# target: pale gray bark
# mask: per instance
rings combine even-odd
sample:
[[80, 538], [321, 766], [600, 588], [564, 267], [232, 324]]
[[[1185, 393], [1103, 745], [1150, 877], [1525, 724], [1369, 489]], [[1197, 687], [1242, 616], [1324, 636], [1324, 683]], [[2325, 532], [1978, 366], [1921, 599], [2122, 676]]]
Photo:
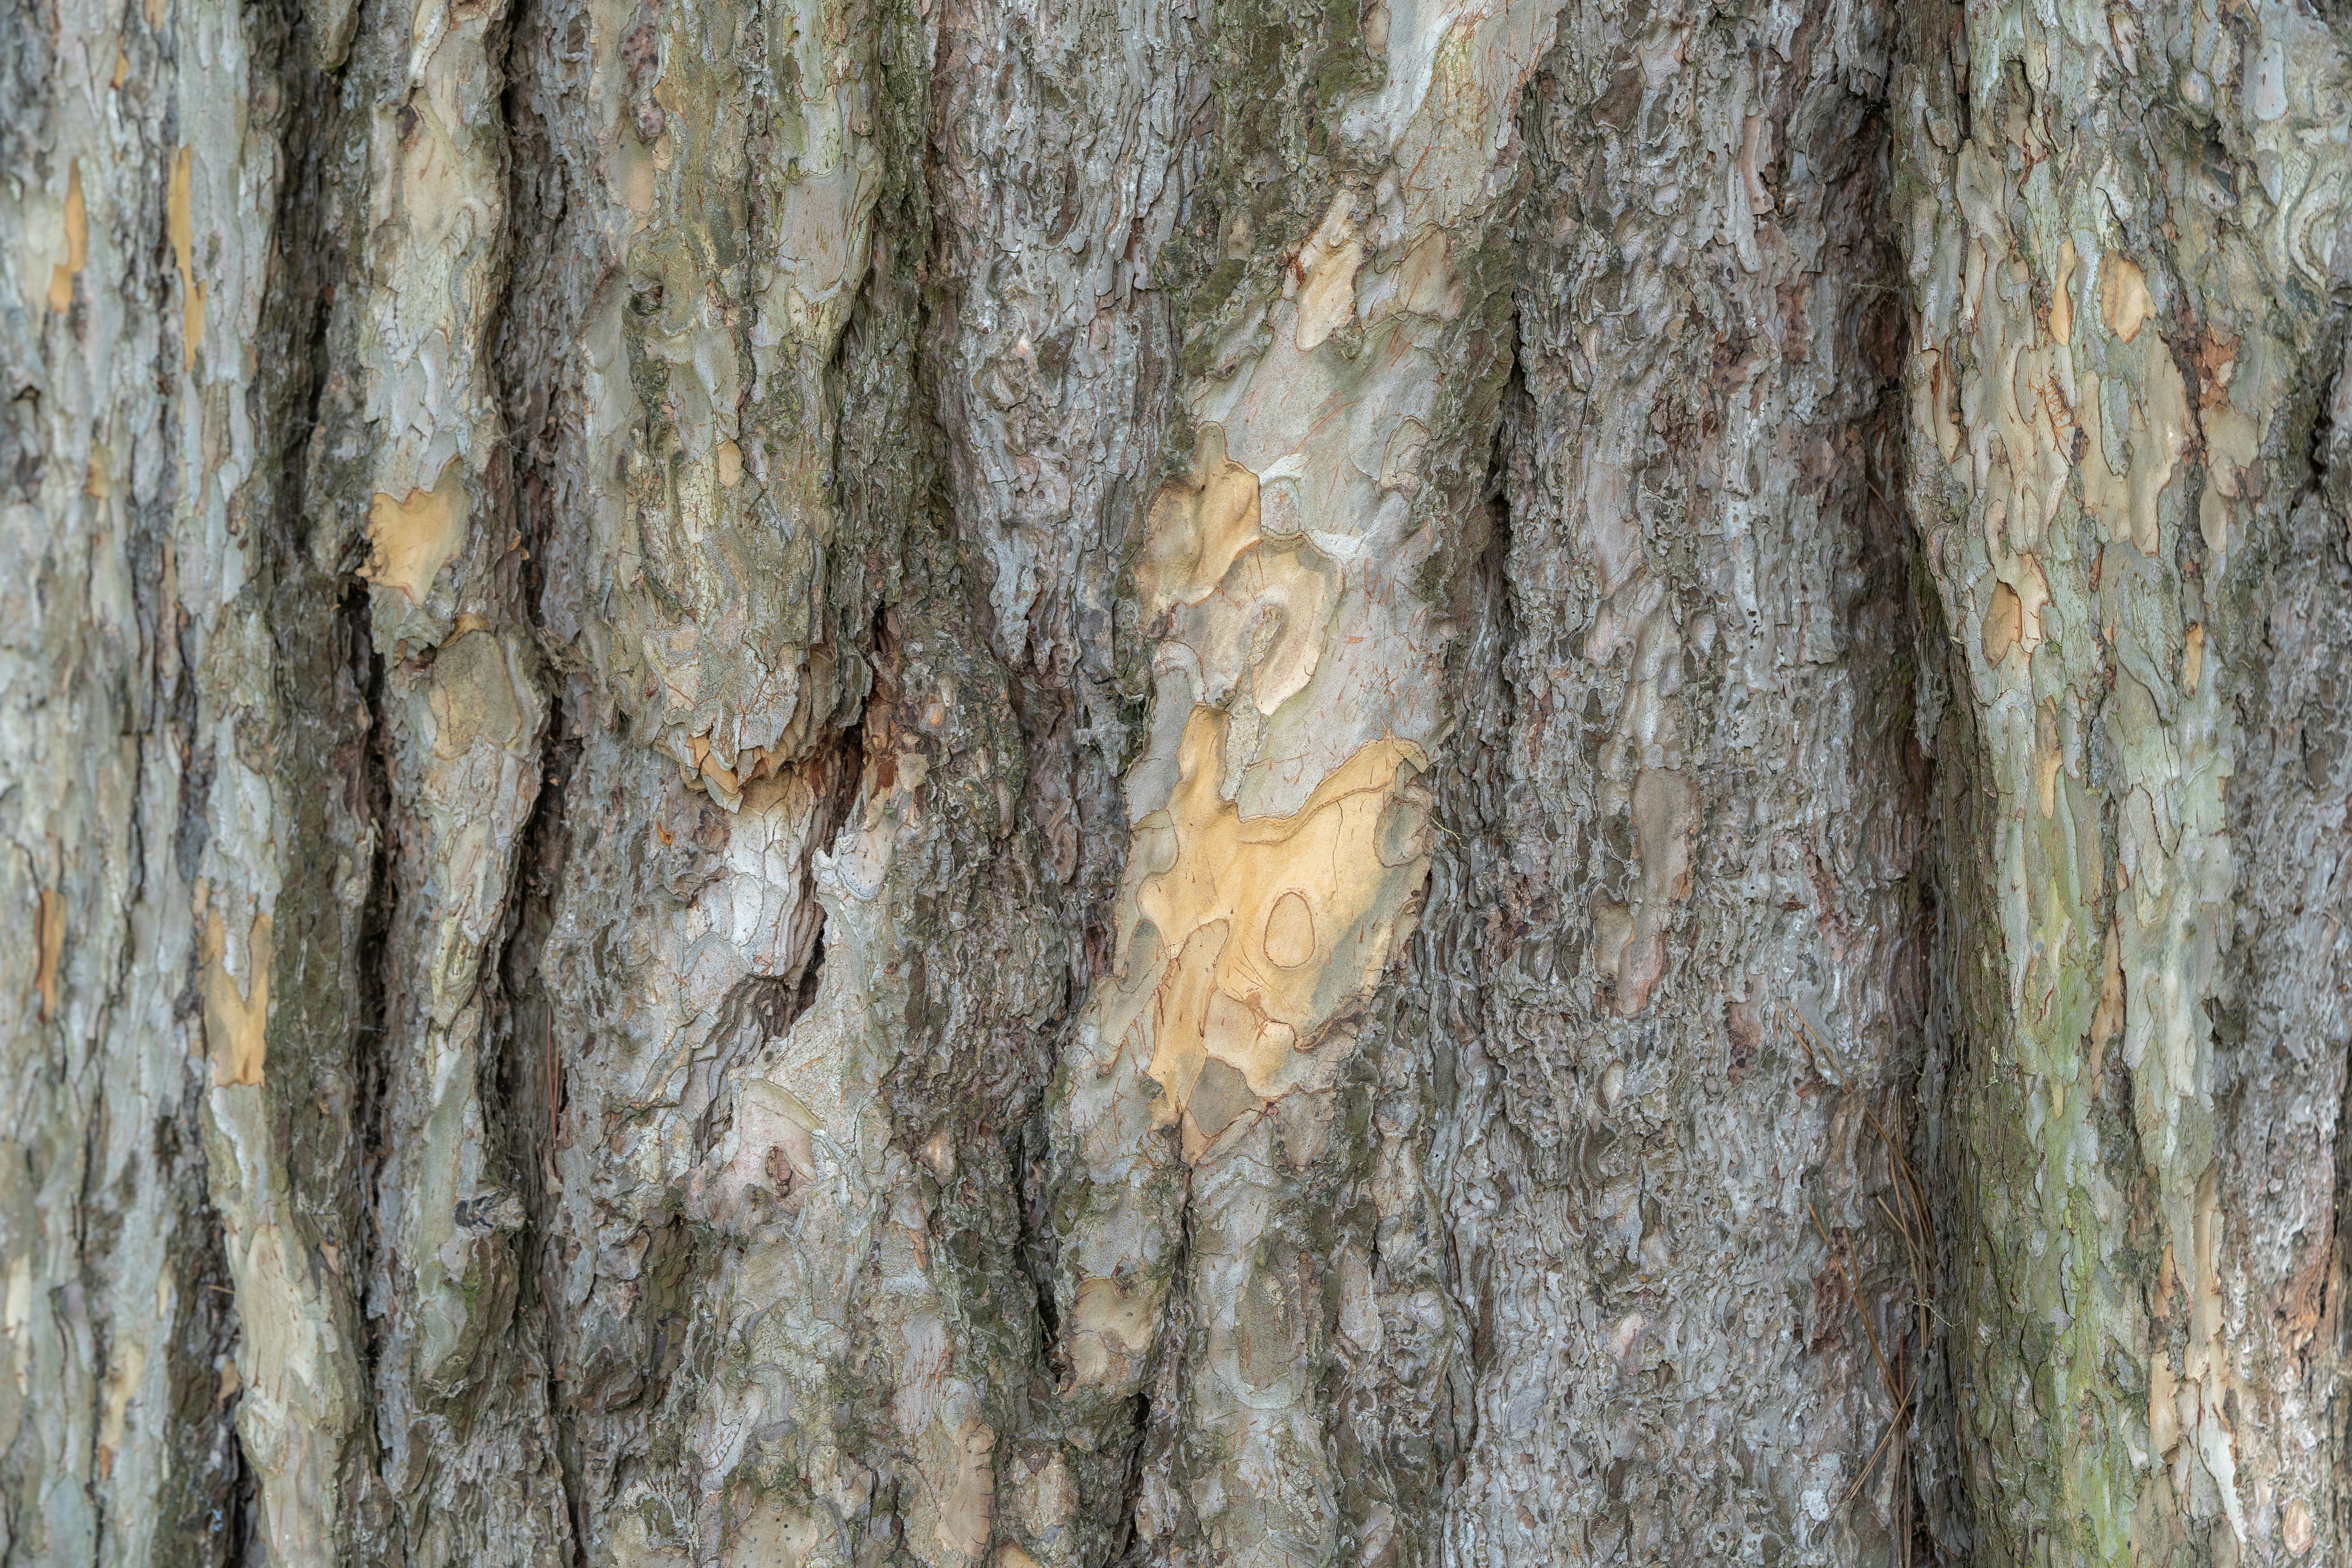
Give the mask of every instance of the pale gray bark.
[[0, 1073], [16, 1111], [0, 1187], [0, 1563], [598, 1565], [2318, 1563], [2352, 1552], [2344, 1357], [2345, 826], [2352, 616], [2352, 16], [2294, 0], [2011, 4], [880, 0], [38, 0], [8, 12], [0, 297]]
[[2345, 1044], [2323, 967], [2341, 905], [2326, 877], [2326, 775], [2287, 780], [2273, 759], [2303, 722], [2308, 632], [2345, 547], [2316, 518], [2311, 430], [2342, 350], [2329, 270], [2344, 216], [2352, 100], [2341, 28], [2306, 6], [1977, 16], [1955, 7], [1906, 12], [1895, 209], [1912, 307], [1908, 488], [1935, 590], [1953, 700], [1935, 737], [1948, 843], [1944, 968], [1952, 1044], [1945, 1295], [1975, 1303], [1978, 1332], [1951, 1335], [1954, 1435], [1985, 1552], [2005, 1562], [2042, 1550], [2086, 1561], [2284, 1561], [2343, 1542], [2335, 1419], [2340, 1352], [2327, 1303], [2341, 1287], [2330, 1207]]
[[1897, 1562], [1916, 1521], [1908, 1392], [1922, 1373], [1903, 1229], [1908, 1090], [1920, 1067], [1924, 934], [1916, 875], [1924, 824], [1905, 668], [1912, 645], [1888, 381], [1898, 345], [1882, 220], [1888, 168], [1867, 129], [1885, 89], [1892, 36], [1877, 13], [1624, 19], [1596, 6], [1563, 17], [1562, 45], [1528, 111], [1529, 194], [1519, 217], [1519, 389], [1503, 426], [1506, 620], [1491, 687], [1476, 700], [1494, 748], [1460, 764], [1492, 791], [1453, 944], [1485, 960], [1463, 1054], [1448, 1226], [1485, 1329], [1466, 1483], [1449, 1499], [1457, 1557]]

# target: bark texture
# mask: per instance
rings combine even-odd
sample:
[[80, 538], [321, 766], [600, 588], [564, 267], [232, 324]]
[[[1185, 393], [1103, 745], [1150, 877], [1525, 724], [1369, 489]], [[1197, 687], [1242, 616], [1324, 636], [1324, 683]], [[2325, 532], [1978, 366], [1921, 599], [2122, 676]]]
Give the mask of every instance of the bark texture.
[[0, 1563], [1057, 1568], [1531, 1563], [2320, 1563], [2352, 1553], [2344, 1119], [2352, 960], [2352, 15], [2313, 0], [11, 0], [0, 82], [0, 1079], [14, 1104], [0, 1212]]
[[2337, 923], [2324, 829], [2326, 773], [2281, 777], [2317, 647], [2307, 627], [2344, 548], [2315, 521], [2314, 419], [2333, 372], [2330, 253], [2342, 253], [2348, 96], [2341, 31], [2305, 7], [1909, 11], [1898, 97], [1896, 211], [1913, 307], [1909, 489], [1945, 636], [1950, 708], [1923, 723], [1941, 757], [1950, 1037], [1945, 1290], [1974, 1303], [1977, 1332], [1952, 1336], [1954, 1435], [1985, 1552], [2084, 1561], [2288, 1561], [2344, 1529], [2330, 1406], [2340, 1388], [2331, 1184], [2345, 1047], [2315, 928]]

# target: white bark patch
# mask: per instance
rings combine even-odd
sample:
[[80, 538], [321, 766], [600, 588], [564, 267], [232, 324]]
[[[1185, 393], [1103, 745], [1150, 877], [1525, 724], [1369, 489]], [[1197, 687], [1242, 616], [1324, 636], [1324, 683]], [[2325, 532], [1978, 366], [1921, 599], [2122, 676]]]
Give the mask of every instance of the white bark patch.
[[1297, 349], [1303, 353], [1317, 348], [1354, 314], [1356, 300], [1355, 278], [1364, 260], [1364, 247], [1354, 220], [1355, 197], [1343, 194], [1301, 253], [1297, 265], [1305, 280], [1297, 293], [1295, 337]]

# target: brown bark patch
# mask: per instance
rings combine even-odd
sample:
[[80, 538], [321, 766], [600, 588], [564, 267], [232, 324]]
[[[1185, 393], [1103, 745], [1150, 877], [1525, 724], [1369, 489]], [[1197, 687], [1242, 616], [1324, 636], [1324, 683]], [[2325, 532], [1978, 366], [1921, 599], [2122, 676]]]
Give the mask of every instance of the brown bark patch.
[[2022, 627], [2022, 606], [2019, 595], [2008, 583], [1998, 583], [1994, 586], [1991, 605], [1985, 616], [1981, 628], [1981, 642], [1984, 658], [1989, 665], [1999, 665], [2021, 639]]
[[59, 1008], [59, 969], [64, 931], [65, 904], [62, 896], [54, 889], [43, 889], [38, 896], [35, 920], [37, 959], [36, 986], [40, 998], [39, 1017], [44, 1023], [57, 1017]]
[[2110, 256], [2102, 262], [2100, 294], [2103, 317], [2111, 331], [2123, 343], [2131, 343], [2154, 308], [2143, 271], [2134, 263], [2119, 256]]

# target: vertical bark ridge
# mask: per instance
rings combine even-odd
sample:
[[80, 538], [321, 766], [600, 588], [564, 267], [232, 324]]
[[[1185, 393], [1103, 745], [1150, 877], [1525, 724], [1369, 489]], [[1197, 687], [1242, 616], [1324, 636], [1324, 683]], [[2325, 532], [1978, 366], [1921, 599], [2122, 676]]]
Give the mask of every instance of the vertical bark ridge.
[[[2350, 984], [2341, 934], [2347, 892], [2338, 841], [2348, 802], [2333, 694], [2345, 689], [2344, 650], [2352, 645], [2352, 379], [2344, 369], [2347, 328], [2352, 328], [2352, 250], [2338, 226], [2326, 331], [2305, 363], [2316, 372], [2293, 419], [2310, 418], [2311, 472], [2274, 531], [2251, 603], [2263, 606], [2247, 686], [2244, 754], [2231, 784], [2230, 823], [2240, 858], [2239, 902], [2215, 1030], [2228, 1069], [2215, 1076], [2220, 1127], [2217, 1184], [2232, 1224], [2222, 1262], [2223, 1332], [2232, 1348], [2237, 1468], [2259, 1524], [2275, 1521], [2274, 1533], [2241, 1559], [2271, 1560], [2352, 1548], [2352, 1525], [2336, 1434], [2347, 1396], [2342, 1323], [2346, 1060], [2342, 995]], [[2288, 449], [2307, 444], [2290, 428]]]
[[1436, 1550], [1454, 1559], [1900, 1561], [1913, 1534], [1906, 1439], [1917, 1279], [1879, 1200], [1894, 1197], [1921, 1015], [1922, 934], [1910, 884], [1924, 800], [1910, 728], [1903, 566], [1886, 487], [1892, 320], [1872, 301], [1891, 264], [1879, 241], [1886, 19], [1867, 7], [1696, 11], [1657, 5], [1628, 13], [1570, 6], [1525, 117], [1528, 194], [1515, 221], [1520, 389], [1501, 433], [1509, 547], [1496, 563], [1510, 642], [1473, 668], [1486, 738], [1439, 783], [1450, 838], [1402, 1015], [1445, 1071], [1390, 1120], [1421, 1116], [1444, 1241], [1382, 1248], [1381, 1340], [1429, 1392], [1458, 1379]]
[[499, 957], [512, 924], [516, 866], [542, 781], [540, 759], [548, 700], [520, 582], [521, 546], [495, 345], [511, 245], [503, 95], [507, 16], [501, 5], [457, 10], [431, 4], [365, 11], [350, 68], [368, 96], [350, 132], [364, 151], [363, 231], [352, 272], [352, 475], [362, 510], [373, 640], [382, 663], [394, 898], [387, 937], [381, 1145], [368, 1311], [378, 1325], [372, 1404], [394, 1517], [368, 1522], [377, 1550], [405, 1562], [556, 1563], [572, 1552], [536, 1345], [517, 1325], [523, 1300], [520, 1234], [529, 1219], [498, 1095]]
[[1505, 356], [1496, 331], [1508, 301], [1490, 239], [1515, 176], [1517, 95], [1549, 38], [1550, 8], [1533, 5], [1459, 16], [1233, 6], [1213, 9], [1203, 29], [1213, 77], [1176, 246], [1160, 267], [1176, 291], [1181, 354], [1170, 465], [1141, 523], [1131, 566], [1135, 684], [1150, 691], [1141, 746], [1122, 780], [1132, 836], [1107, 971], [1093, 982], [1056, 1085], [1058, 1321], [1071, 1394], [1113, 1413], [1150, 1390], [1134, 1551], [1155, 1561], [1322, 1561], [1365, 1544], [1341, 1508], [1328, 1350], [1346, 1276], [1342, 1241], [1370, 1219], [1350, 1200], [1364, 1008], [1415, 918], [1427, 869], [1425, 774], [1450, 731], [1444, 679], [1467, 572], [1481, 552], [1479, 499]]
[[[368, 613], [320, 451], [334, 379], [330, 302], [348, 278], [349, 250], [337, 225], [355, 169], [348, 128], [306, 22], [287, 12], [268, 41], [286, 110], [278, 136], [288, 165], [277, 187], [267, 300], [252, 355], [254, 382], [276, 414], [266, 423], [278, 484], [248, 483], [247, 514], [268, 505], [271, 548], [247, 613], [275, 644], [264, 670], [226, 669], [218, 707], [237, 726], [239, 763], [266, 757], [271, 809], [258, 817], [264, 842], [218, 835], [219, 886], [266, 872], [274, 881], [270, 930], [299, 934], [277, 947], [261, 1024], [266, 1048], [249, 1074], [213, 1074], [214, 1188], [237, 1256], [245, 1396], [237, 1410], [264, 1550], [273, 1561], [301, 1562], [351, 1551], [368, 1535], [361, 1516], [383, 1506], [370, 1409], [375, 1348], [359, 1304], [376, 1233], [369, 1196], [380, 1100], [363, 1052], [383, 1027], [382, 976], [373, 952], [384, 931], [387, 809], [380, 728], [381, 676], [368, 639]], [[246, 737], [268, 733], [266, 751]]]
[[[2232, 958], [2271, 904], [2260, 892], [2231, 915], [2246, 871], [2229, 800], [2275, 743], [2247, 749], [2265, 659], [2299, 657], [2291, 637], [2264, 646], [2263, 585], [2303, 483], [2328, 262], [2346, 195], [2344, 39], [2303, 7], [2182, 7], [1916, 8], [1906, 14], [1895, 213], [1910, 274], [1909, 496], [1946, 624], [1952, 710], [1940, 728], [1954, 992], [1950, 1107], [1958, 1206], [1948, 1239], [1957, 1430], [1985, 1561], [2283, 1562], [2309, 1550], [2325, 1491], [2314, 1451], [2329, 1372], [2306, 1394], [2295, 1360], [2291, 1255], [2308, 1248], [2316, 1211], [2304, 1184], [2241, 1189], [2231, 1177], [2271, 1166], [2250, 1117], [2308, 1091], [2326, 1101], [2334, 1074], [2273, 1031], [2274, 949]], [[2240, 815], [2269, 856], [2293, 823]], [[2226, 1023], [2233, 986], [2252, 1016]]]
[[[10, 799], [31, 812], [16, 827], [110, 888], [113, 918], [58, 897], [53, 925], [36, 927], [37, 1021], [72, 1032], [58, 1082], [79, 1097], [86, 1157], [33, 1162], [52, 1181], [79, 1168], [85, 1264], [67, 1284], [35, 1280], [26, 1206], [12, 1211], [12, 1332], [68, 1352], [37, 1374], [48, 1416], [8, 1440], [28, 1493], [6, 1508], [12, 1548], [42, 1561], [218, 1561], [245, 1554], [239, 1467], [225, 1444], [237, 1409], [250, 1472], [263, 1479], [291, 1453], [323, 1452], [329, 1473], [351, 1418], [348, 1315], [336, 1326], [331, 1286], [281, 1334], [271, 1306], [310, 1280], [319, 1225], [333, 1233], [344, 1107], [334, 1078], [311, 1079], [303, 1033], [340, 1023], [351, 822], [327, 791], [355, 718], [330, 583], [306, 560], [299, 469], [313, 373], [309, 231], [281, 223], [293, 200], [281, 140], [317, 122], [318, 82], [287, 55], [297, 20], [283, 9], [194, 6], [20, 16], [10, 47], [52, 61], [48, 127], [28, 95], [11, 89], [10, 121], [58, 155], [56, 191], [24, 186], [9, 205], [10, 255], [45, 261], [22, 276], [37, 291], [10, 306], [12, 408], [53, 418], [38, 445], [12, 455], [19, 492], [46, 469], [65, 488], [12, 521], [13, 541], [78, 540], [84, 586], [39, 588], [46, 604], [83, 607], [96, 652], [65, 688], [123, 709], [75, 714], [80, 796], [131, 837], [83, 845], [17, 782], [32, 753], [12, 743]], [[278, 1496], [261, 1500], [261, 1551], [308, 1529]], [[34, 588], [61, 565], [44, 541], [9, 568], [10, 580]], [[121, 736], [135, 770], [115, 773], [89, 736]], [[310, 936], [323, 919], [323, 951], [273, 939], [283, 925]], [[289, 874], [295, 833], [324, 858]], [[21, 777], [74, 778], [57, 764]], [[51, 679], [77, 665], [45, 658]], [[110, 958], [110, 928], [131, 940]]]
[[[600, 1562], [978, 1560], [992, 1545], [1000, 1448], [1029, 1390], [1034, 1299], [1003, 1289], [1020, 1228], [998, 1137], [1027, 1120], [1036, 1089], [1022, 1020], [1052, 1011], [1066, 965], [1020, 879], [1038, 851], [1017, 837], [1023, 740], [937, 502], [935, 426], [916, 394], [929, 228], [922, 164], [934, 24], [897, 7], [607, 11], [551, 6], [532, 26], [540, 74], [525, 93], [548, 141], [570, 243], [534, 263], [538, 320], [516, 352], [550, 381], [558, 517], [541, 605], [583, 745], [576, 788], [598, 807], [572, 825], [541, 971], [571, 1093], [554, 1158], [562, 1244], [549, 1258], [583, 1548]], [[727, 1005], [749, 986], [793, 992], [790, 1014]]]
[[[1127, 817], [1115, 776], [1129, 748], [1131, 722], [1118, 666], [1131, 631], [1118, 578], [1141, 498], [1157, 479], [1175, 353], [1161, 260], [1185, 188], [1182, 129], [1199, 105], [1199, 68], [1184, 19], [1162, 4], [1020, 4], [943, 5], [930, 76], [929, 190], [936, 220], [924, 369], [935, 398], [953, 532], [984, 596], [977, 605], [1022, 728], [1024, 774], [1013, 786], [1043, 860], [1034, 894], [1051, 926], [1067, 933], [1062, 985], [1025, 1092], [1033, 1097], [1058, 1068], [1073, 1022], [1064, 998], [1110, 963], [1109, 902], [1127, 848]], [[1133, 1531], [1129, 1493], [1138, 1456], [1138, 1389], [1071, 1385], [1065, 1347], [1032, 1342], [1006, 1430], [1000, 1532], [1011, 1551], [1045, 1565], [1108, 1562]], [[1037, 1230], [996, 1240], [1049, 1253], [1026, 1322], [1067, 1326], [1054, 1277], [1068, 1242], [1059, 1223], [1067, 1188], [1049, 1173], [1060, 1130], [1050, 1112], [1030, 1115]]]

